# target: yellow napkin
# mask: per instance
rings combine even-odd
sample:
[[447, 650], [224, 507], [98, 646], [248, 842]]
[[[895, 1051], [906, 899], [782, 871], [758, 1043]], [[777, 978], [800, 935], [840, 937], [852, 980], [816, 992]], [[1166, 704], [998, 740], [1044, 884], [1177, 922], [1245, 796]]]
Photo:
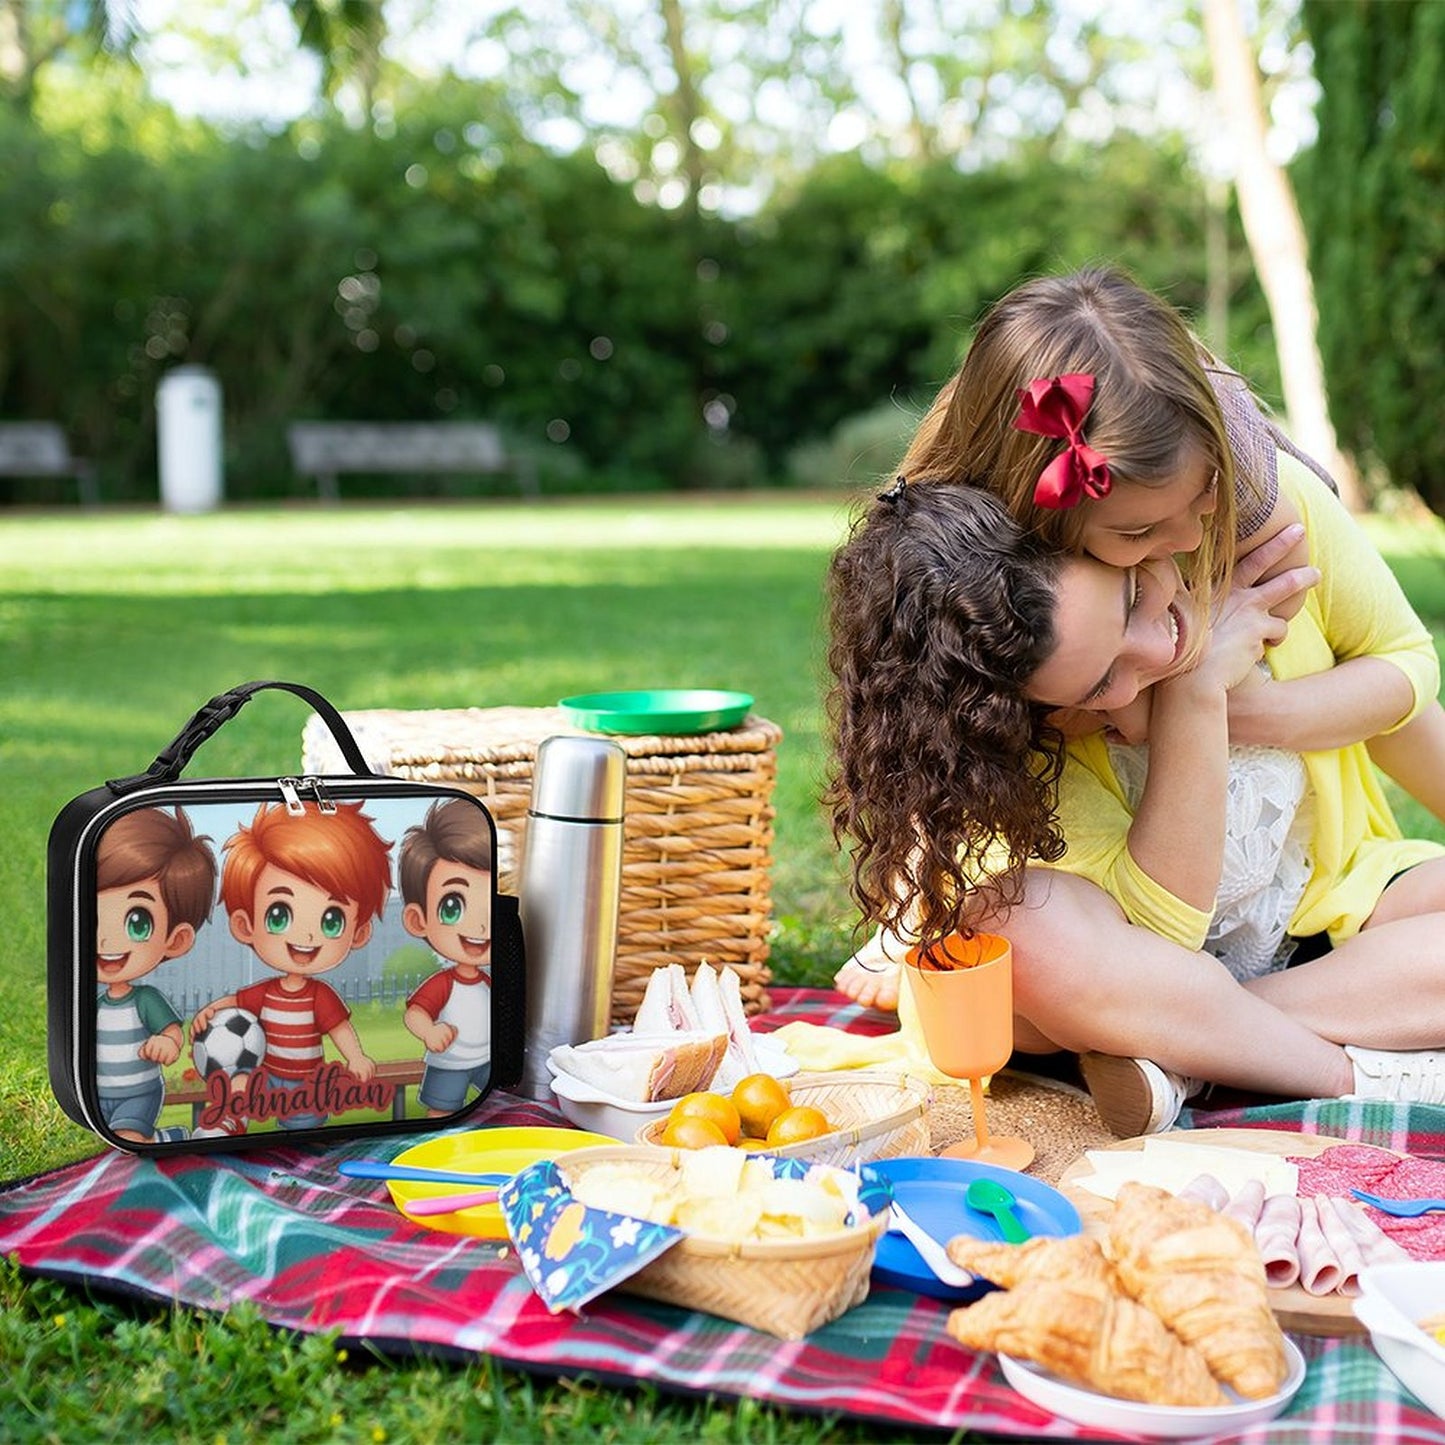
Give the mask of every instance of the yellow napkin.
[[937, 1069], [931, 1062], [911, 993], [905, 981], [900, 979], [898, 1014], [900, 1027], [893, 1033], [875, 1036], [854, 1035], [840, 1029], [798, 1021], [783, 1026], [772, 1034], [805, 1071], [823, 1071], [872, 1068], [906, 1074], [934, 1084], [957, 1084], [961, 1081]]

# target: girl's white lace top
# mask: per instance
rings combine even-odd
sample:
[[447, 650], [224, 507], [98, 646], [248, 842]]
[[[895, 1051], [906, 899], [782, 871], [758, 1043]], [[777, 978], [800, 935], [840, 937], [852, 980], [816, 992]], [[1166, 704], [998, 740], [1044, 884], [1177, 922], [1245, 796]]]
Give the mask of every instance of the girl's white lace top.
[[[1230, 747], [1223, 868], [1214, 913], [1203, 949], [1221, 960], [1235, 978], [1242, 981], [1284, 966], [1295, 945], [1284, 933], [1312, 872], [1307, 843], [1311, 835], [1312, 800], [1308, 795], [1304, 765], [1297, 751], [1252, 745]], [[1132, 810], [1137, 809], [1147, 775], [1149, 746], [1109, 743], [1110, 761]]]

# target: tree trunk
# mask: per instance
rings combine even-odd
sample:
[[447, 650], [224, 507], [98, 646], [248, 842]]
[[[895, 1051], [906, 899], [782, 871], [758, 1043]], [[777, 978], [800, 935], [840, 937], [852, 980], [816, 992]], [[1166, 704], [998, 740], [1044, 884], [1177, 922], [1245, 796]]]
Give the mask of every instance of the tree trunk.
[[1230, 294], [1228, 220], [1227, 210], [1228, 186], [1221, 180], [1211, 179], [1205, 182], [1204, 205], [1206, 279], [1206, 342], [1217, 357], [1226, 357], [1228, 349], [1228, 329]]
[[924, 117], [922, 104], [911, 72], [912, 66], [903, 41], [903, 33], [906, 19], [904, 0], [885, 0], [882, 10], [881, 27], [898, 78], [908, 99], [909, 107], [908, 133], [915, 160], [929, 162], [936, 158], [938, 148], [935, 129]]
[[694, 135], [694, 126], [702, 114], [686, 40], [684, 16], [680, 0], [661, 0], [660, 7], [664, 23], [667, 46], [677, 81], [673, 95], [674, 117], [687, 185], [686, 209], [695, 222], [700, 213], [700, 195], [705, 175], [705, 161]]
[[1316, 336], [1317, 314], [1303, 227], [1288, 176], [1267, 156], [1267, 125], [1254, 53], [1243, 28], [1238, 0], [1201, 0], [1216, 94], [1235, 140], [1237, 192], [1244, 231], [1272, 318], [1289, 429], [1296, 442], [1328, 468], [1339, 484], [1342, 497], [1352, 510], [1363, 509], [1363, 497], [1356, 469], [1339, 448], [1329, 413], [1321, 359]]

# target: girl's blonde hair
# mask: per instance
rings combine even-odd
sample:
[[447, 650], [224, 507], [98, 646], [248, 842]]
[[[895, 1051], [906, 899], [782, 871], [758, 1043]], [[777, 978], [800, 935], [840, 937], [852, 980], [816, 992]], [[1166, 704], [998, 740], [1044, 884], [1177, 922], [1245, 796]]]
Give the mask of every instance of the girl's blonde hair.
[[1218, 474], [1218, 503], [1206, 523], [1203, 542], [1185, 568], [1198, 605], [1206, 609], [1211, 591], [1227, 588], [1235, 547], [1235, 470], [1219, 402], [1204, 367], [1212, 361], [1176, 309], [1117, 269], [1092, 266], [1067, 275], [1027, 281], [995, 304], [983, 318], [958, 372], [944, 385], [920, 424], [898, 469], [907, 480], [964, 483], [992, 491], [1027, 532], [1061, 551], [1079, 553], [1090, 501], [1062, 510], [1041, 509], [1033, 500], [1039, 474], [1061, 450], [1060, 441], [1015, 429], [1019, 392], [1035, 379], [1085, 371], [1097, 379], [1083, 431], [1090, 446], [1104, 455], [1116, 484], [1156, 485], [1174, 477], [1192, 446]]

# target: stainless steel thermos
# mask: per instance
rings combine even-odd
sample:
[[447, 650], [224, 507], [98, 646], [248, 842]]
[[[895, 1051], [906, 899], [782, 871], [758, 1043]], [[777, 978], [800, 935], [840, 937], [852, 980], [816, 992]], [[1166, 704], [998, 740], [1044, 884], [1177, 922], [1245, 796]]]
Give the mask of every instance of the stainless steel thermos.
[[521, 1092], [534, 1099], [551, 1101], [546, 1055], [554, 1047], [603, 1037], [608, 1031], [618, 932], [626, 768], [626, 756], [620, 744], [601, 738], [556, 735], [541, 742], [535, 761], [531, 801], [527, 817], [518, 891], [527, 962], [526, 1034]]

